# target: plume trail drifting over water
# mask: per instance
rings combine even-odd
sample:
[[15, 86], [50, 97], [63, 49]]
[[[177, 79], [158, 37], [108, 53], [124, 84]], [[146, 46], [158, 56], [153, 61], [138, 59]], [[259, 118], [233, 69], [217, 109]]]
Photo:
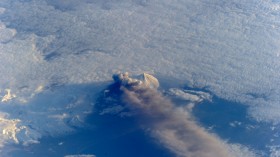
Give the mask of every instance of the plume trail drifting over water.
[[178, 156], [183, 157], [214, 157], [212, 156], [221, 157], [225, 157], [232, 156], [223, 142], [213, 135], [206, 132], [206, 130], [196, 124], [189, 113], [184, 109], [176, 106], [171, 101], [166, 98], [152, 86], [147, 86], [147, 84], [153, 84], [153, 82], [148, 82], [130, 78], [127, 73], [115, 75], [113, 77], [115, 82], [120, 84], [121, 100], [133, 113], [133, 115], [138, 117], [142, 127], [150, 133], [156, 139], [167, 148], [173, 152]]

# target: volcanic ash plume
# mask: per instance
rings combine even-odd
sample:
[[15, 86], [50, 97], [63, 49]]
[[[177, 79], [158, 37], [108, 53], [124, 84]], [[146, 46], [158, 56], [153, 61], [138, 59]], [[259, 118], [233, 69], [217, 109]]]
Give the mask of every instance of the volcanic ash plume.
[[218, 138], [211, 134], [206, 132], [206, 130], [196, 124], [192, 119], [189, 112], [182, 108], [176, 106], [170, 101], [157, 91], [158, 83], [156, 78], [148, 74], [143, 74], [141, 79], [134, 79], [129, 77], [128, 73], [114, 75], [113, 77], [116, 83], [120, 84], [120, 89], [122, 93], [121, 98], [123, 102], [139, 120], [144, 129], [150, 132], [152, 136], [167, 148], [173, 152], [178, 156], [183, 157], [226, 157], [231, 156], [228, 152], [226, 146]]

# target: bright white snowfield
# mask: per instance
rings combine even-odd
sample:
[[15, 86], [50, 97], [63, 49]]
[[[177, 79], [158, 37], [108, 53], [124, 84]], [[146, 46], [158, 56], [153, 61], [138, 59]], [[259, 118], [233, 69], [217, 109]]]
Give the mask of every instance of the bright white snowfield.
[[173, 157], [220, 157], [280, 157], [280, 0], [274, 0], [155, 0], [0, 0], [0, 157], [34, 157], [43, 156], [64, 157], [140, 157], [144, 156]]

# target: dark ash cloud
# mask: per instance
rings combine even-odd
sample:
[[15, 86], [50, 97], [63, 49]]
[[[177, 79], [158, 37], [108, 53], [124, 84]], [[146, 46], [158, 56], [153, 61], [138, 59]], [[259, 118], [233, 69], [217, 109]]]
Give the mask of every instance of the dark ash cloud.
[[[119, 75], [115, 75], [114, 79], [119, 86], [121, 93], [121, 100], [125, 105], [133, 114], [135, 116], [137, 116], [142, 127], [146, 130], [165, 147], [174, 152], [177, 156], [184, 157], [225, 157], [232, 156], [228, 151], [228, 147], [220, 140], [216, 136], [209, 133], [204, 129], [196, 124], [192, 118], [189, 112], [182, 108], [176, 107], [171, 101], [166, 98], [159, 92], [155, 89], [147, 86], [139, 80], [132, 79], [126, 74], [121, 74]], [[134, 83], [138, 81], [139, 83]]]

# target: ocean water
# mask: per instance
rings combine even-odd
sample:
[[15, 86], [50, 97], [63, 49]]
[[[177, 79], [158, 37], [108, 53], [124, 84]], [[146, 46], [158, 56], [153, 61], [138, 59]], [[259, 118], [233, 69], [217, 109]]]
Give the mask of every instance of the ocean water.
[[228, 101], [214, 96], [211, 102], [204, 102], [195, 106], [193, 109], [193, 114], [198, 123], [204, 127], [210, 132], [217, 134], [221, 138], [229, 143], [238, 143], [246, 146], [251, 149], [255, 150], [257, 155], [270, 157], [271, 146], [280, 144], [278, 135], [279, 125], [274, 125], [271, 123], [265, 123], [256, 121], [256, 120], [248, 115], [248, 110], [249, 106], [236, 102]]

